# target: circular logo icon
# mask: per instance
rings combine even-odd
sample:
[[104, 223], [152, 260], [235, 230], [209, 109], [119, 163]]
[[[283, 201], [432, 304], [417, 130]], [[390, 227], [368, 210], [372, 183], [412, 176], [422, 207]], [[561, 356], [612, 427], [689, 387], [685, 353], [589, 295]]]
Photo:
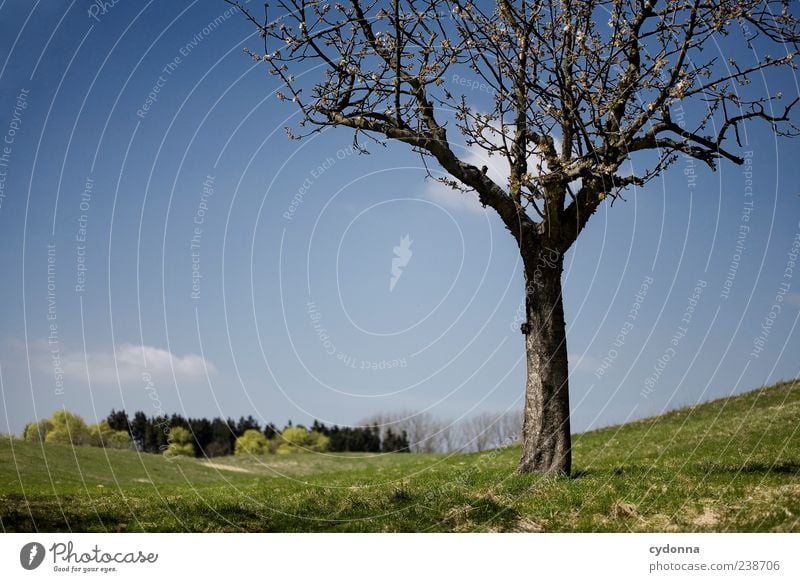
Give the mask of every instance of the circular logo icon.
[[42, 563], [45, 557], [45, 549], [43, 545], [37, 542], [30, 542], [23, 546], [20, 552], [20, 562], [23, 568], [27, 570], [34, 570]]

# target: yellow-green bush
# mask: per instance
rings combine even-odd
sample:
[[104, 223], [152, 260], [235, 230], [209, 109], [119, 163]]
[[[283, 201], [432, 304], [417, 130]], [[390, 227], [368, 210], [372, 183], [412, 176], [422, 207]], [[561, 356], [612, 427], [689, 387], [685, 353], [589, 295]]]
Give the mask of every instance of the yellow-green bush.
[[170, 429], [168, 437], [168, 446], [164, 453], [166, 457], [187, 456], [191, 457], [195, 454], [192, 435], [188, 430], [179, 426], [177, 426]]
[[319, 452], [323, 452], [327, 450], [329, 445], [330, 441], [329, 437], [317, 431], [311, 431], [308, 436], [309, 448], [313, 451]]
[[306, 452], [310, 451], [321, 452], [327, 450], [329, 443], [329, 438], [322, 434], [316, 431], [309, 431], [305, 428], [300, 426], [286, 428], [278, 437], [279, 443], [277, 452], [282, 454], [294, 452]]
[[45, 420], [35, 421], [27, 424], [24, 430], [23, 436], [24, 440], [31, 442], [40, 443], [45, 441], [48, 432], [52, 430], [53, 426], [49, 419], [43, 419]]
[[81, 417], [65, 410], [58, 410], [51, 416], [50, 421], [52, 428], [46, 434], [45, 443], [53, 443], [79, 445], [89, 444], [90, 439], [87, 425]]
[[267, 452], [269, 443], [264, 434], [257, 430], [253, 429], [249, 429], [244, 432], [242, 436], [238, 437], [235, 444], [235, 455], [261, 455]]
[[111, 428], [106, 420], [104, 420], [99, 423], [88, 426], [89, 438], [89, 443], [93, 446], [117, 449], [124, 449], [128, 448], [129, 438], [127, 431], [118, 431]]

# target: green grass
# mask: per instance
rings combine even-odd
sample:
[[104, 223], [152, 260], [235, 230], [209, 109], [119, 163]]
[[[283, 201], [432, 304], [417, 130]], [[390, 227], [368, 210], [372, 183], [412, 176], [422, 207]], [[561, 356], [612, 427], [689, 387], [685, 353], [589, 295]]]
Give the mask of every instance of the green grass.
[[167, 460], [159, 456], [120, 451], [52, 445], [38, 445], [4, 439], [0, 445], [0, 523], [4, 531], [574, 531], [800, 531], [800, 382], [795, 381], [665, 414], [658, 417], [577, 435], [574, 444], [575, 476], [556, 479], [514, 474], [520, 452], [518, 446], [476, 454], [438, 455], [315, 454], [215, 459], [211, 462], [192, 459]]

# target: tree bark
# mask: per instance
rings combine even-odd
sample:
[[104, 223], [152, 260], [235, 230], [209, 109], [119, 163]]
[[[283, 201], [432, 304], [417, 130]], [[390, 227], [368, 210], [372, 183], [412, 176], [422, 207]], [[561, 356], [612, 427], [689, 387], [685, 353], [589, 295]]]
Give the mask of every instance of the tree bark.
[[569, 475], [571, 470], [571, 446], [566, 331], [562, 299], [561, 277], [563, 270], [563, 253], [543, 246], [532, 249], [523, 249], [526, 289], [525, 293], [527, 322], [521, 327], [525, 337], [527, 361], [527, 374], [523, 428], [523, 449], [519, 467], [519, 473], [537, 472], [552, 475]]

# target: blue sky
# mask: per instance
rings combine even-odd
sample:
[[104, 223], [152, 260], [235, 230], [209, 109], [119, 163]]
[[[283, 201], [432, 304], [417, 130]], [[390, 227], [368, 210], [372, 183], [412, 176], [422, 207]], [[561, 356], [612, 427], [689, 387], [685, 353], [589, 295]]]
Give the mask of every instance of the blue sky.
[[[112, 408], [211, 416], [253, 415], [267, 421], [352, 423], [381, 411], [426, 410], [446, 418], [521, 407], [524, 376], [523, 343], [516, 319], [523, 285], [514, 243], [493, 214], [425, 179], [420, 160], [403, 146], [372, 147], [369, 157], [352, 153], [350, 133], [333, 129], [302, 142], [287, 141], [283, 128], [296, 122], [296, 111], [275, 99], [276, 82], [241, 53], [255, 42], [251, 28], [221, 2], [119, 1], [101, 10], [86, 2], [2, 2], [0, 15], [0, 134], [11, 140], [0, 173], [0, 272], [0, 357], [3, 411], [0, 429], [19, 432], [26, 422], [63, 406], [94, 422]], [[799, 142], [777, 141], [766, 127], [753, 125], [744, 136], [753, 161], [745, 168], [723, 164], [717, 173], [680, 159], [667, 175], [611, 206], [603, 206], [568, 256], [565, 288], [574, 429], [620, 422], [799, 375], [800, 270], [789, 262], [800, 231]], [[393, 249], [407, 236], [411, 255], [391, 291]], [[769, 90], [797, 95], [795, 78], [769, 79]], [[781, 292], [780, 312], [771, 309]]]

